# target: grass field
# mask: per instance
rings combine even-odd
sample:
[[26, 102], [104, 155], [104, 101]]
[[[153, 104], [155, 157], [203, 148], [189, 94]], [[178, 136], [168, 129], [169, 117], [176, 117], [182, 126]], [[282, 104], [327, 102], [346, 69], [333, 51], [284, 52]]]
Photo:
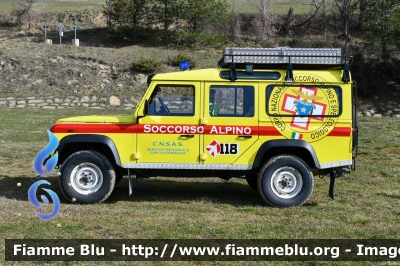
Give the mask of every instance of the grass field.
[[[27, 191], [32, 184], [42, 178], [36, 175], [32, 167], [34, 158], [38, 151], [46, 146], [48, 139], [46, 131], [57, 118], [74, 115], [114, 113], [118, 111], [104, 111], [77, 109], [56, 111], [0, 109], [0, 213], [0, 261], [4, 261], [4, 239], [21, 238], [33, 239], [84, 238], [93, 239], [182, 238], [205, 239], [269, 239], [400, 239], [400, 120], [395, 118], [360, 118], [360, 146], [356, 172], [352, 172], [347, 178], [339, 179], [336, 183], [335, 200], [331, 200], [328, 196], [329, 179], [316, 177], [313, 195], [305, 205], [301, 207], [284, 209], [267, 207], [255, 191], [248, 186], [245, 181], [238, 179], [227, 181], [219, 179], [188, 179], [156, 178], [134, 183], [132, 197], [128, 196], [127, 179], [125, 178], [118, 184], [110, 198], [102, 204], [88, 205], [80, 205], [67, 202], [62, 195], [55, 172], [47, 179], [51, 184], [50, 188], [59, 195], [61, 202], [61, 212], [51, 221], [42, 221], [34, 215], [34, 208], [27, 199]], [[235, 263], [227, 263], [195, 262], [186, 265], [231, 265]], [[108, 265], [109, 263], [66, 263], [62, 265]], [[20, 265], [21, 263], [4, 263], [8, 265]], [[375, 263], [363, 263], [363, 265], [378, 265]], [[250, 262], [240, 265], [256, 265]], [[30, 265], [35, 263], [23, 263], [23, 265]], [[146, 266], [151, 263], [139, 263]], [[170, 266], [177, 263], [165, 263]], [[127, 265], [123, 261], [119, 265]], [[275, 265], [282, 265], [281, 261]]]
[[[307, 13], [311, 11], [311, 7], [310, 5], [311, 1], [303, 0], [298, 1], [288, 0], [270, 0], [270, 7], [273, 12], [280, 14], [286, 14], [291, 6], [294, 10], [295, 14], [302, 14]], [[253, 13], [257, 12], [259, 0], [227, 0], [234, 8], [237, 12], [244, 13]]]
[[[53, 11], [51, 12], [60, 11], [70, 11], [88, 9], [102, 9], [102, 5], [105, 4], [105, 0], [45, 0], [46, 4], [42, 11]], [[289, 0], [271, 0], [271, 7], [275, 13], [283, 14], [288, 12], [289, 7], [294, 7], [295, 13], [299, 14], [306, 13], [310, 11], [310, 1], [306, 0], [297, 1]], [[233, 7], [234, 5], [235, 10], [244, 13], [253, 13], [257, 11], [257, 6], [258, 0], [227, 0]], [[7, 12], [12, 11], [14, 1], [12, 0], [0, 0], [0, 11]]]
[[[105, 3], [105, 0], [69, 0], [71, 1], [65, 0], [44, 0], [45, 5], [42, 11], [51, 11], [53, 12], [58, 11], [62, 12], [63, 11], [69, 11], [89, 9], [101, 9], [103, 4]], [[0, 3], [0, 11], [7, 12], [11, 11], [13, 8], [14, 0], [2, 0]]]

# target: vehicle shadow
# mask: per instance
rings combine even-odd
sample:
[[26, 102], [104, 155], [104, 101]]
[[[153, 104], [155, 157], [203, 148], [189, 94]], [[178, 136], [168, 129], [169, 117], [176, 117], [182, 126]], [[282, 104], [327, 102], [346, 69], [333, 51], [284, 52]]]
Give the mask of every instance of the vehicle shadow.
[[125, 177], [115, 188], [113, 193], [107, 201], [107, 203], [111, 203], [122, 200], [125, 201], [176, 202], [199, 201], [209, 201], [217, 203], [228, 204], [236, 206], [244, 206], [265, 205], [256, 191], [252, 189], [246, 184], [241, 184], [237, 182], [225, 181], [218, 178], [212, 179], [209, 178], [205, 181], [199, 178], [186, 179], [183, 181], [179, 178], [170, 178], [163, 180], [159, 178], [155, 179], [143, 179], [138, 182], [132, 177], [132, 196], [128, 195], [129, 191], [128, 186], [128, 178]]
[[[179, 178], [167, 178], [164, 180], [160, 178], [154, 179], [142, 179], [138, 182], [133, 176], [132, 181], [132, 193], [129, 197], [128, 177], [124, 177], [119, 184], [116, 185], [111, 195], [103, 204], [116, 204], [121, 201], [126, 202], [181, 202], [202, 201], [225, 204], [241, 207], [246, 206], [267, 206], [256, 191], [252, 189], [245, 183], [241, 183], [233, 181], [225, 181], [217, 178], [204, 180], [200, 178], [183, 179]], [[73, 204], [65, 198], [61, 190], [58, 177], [14, 177], [4, 176], [0, 181], [0, 197], [21, 201], [28, 201], [28, 191], [31, 185], [40, 180], [47, 180], [51, 185], [42, 185], [38, 188], [45, 188], [53, 190], [59, 197], [61, 204]], [[310, 207], [319, 205], [314, 202], [307, 202], [304, 206]]]
[[[207, 178], [207, 181], [200, 178], [186, 178], [182, 180], [179, 178], [167, 178], [163, 181], [161, 178], [153, 179], [142, 179], [138, 182], [132, 177], [132, 196], [128, 195], [129, 191], [128, 178], [124, 177], [116, 186], [113, 193], [105, 203], [112, 204], [118, 201], [134, 201], [141, 202], [145, 201], [154, 202], [177, 202], [204, 201], [216, 203], [227, 204], [239, 207], [248, 206], [268, 206], [261, 198], [257, 191], [252, 189], [246, 182], [236, 182], [240, 179], [234, 179], [227, 181], [217, 178]], [[313, 207], [319, 206], [315, 201], [308, 201], [302, 206]]]
[[[194, 179], [181, 181], [180, 178], [163, 180], [159, 178], [155, 179], [146, 179], [138, 182], [132, 177], [132, 195], [129, 197], [128, 178], [124, 177], [118, 185], [116, 185], [112, 194], [103, 204], [116, 204], [121, 201], [136, 202], [177, 202], [204, 201], [217, 203], [228, 204], [235, 206], [251, 206], [258, 205], [263, 206], [264, 204], [257, 192], [252, 189], [246, 184], [241, 184], [237, 182], [224, 181], [219, 179], [207, 179], [207, 181], [200, 179]], [[63, 195], [59, 183], [58, 177], [14, 177], [4, 176], [0, 181], [0, 197], [22, 201], [28, 201], [28, 191], [31, 185], [40, 180], [46, 180], [52, 185], [42, 185], [38, 188], [44, 188], [53, 190], [59, 197], [62, 204], [72, 204]], [[38, 190], [42, 195], [45, 191]]]
[[8, 199], [12, 199], [20, 201], [28, 201], [28, 191], [31, 185], [36, 182], [40, 180], [46, 180], [52, 185], [43, 185], [38, 188], [44, 188], [53, 190], [59, 197], [62, 202], [63, 200], [62, 193], [59, 186], [59, 182], [57, 177], [43, 177], [45, 178], [39, 176], [35, 177], [13, 177], [2, 175], [4, 178], [0, 179], [0, 197], [4, 197]]

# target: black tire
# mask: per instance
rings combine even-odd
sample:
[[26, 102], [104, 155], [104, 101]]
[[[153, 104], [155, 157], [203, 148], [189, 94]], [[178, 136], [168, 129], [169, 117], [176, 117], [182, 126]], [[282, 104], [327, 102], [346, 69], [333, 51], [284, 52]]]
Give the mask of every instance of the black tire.
[[256, 176], [248, 175], [246, 176], [246, 180], [248, 184], [250, 187], [251, 188], [254, 190], [258, 191], [257, 181], [257, 177]]
[[60, 183], [62, 191], [66, 198], [72, 202], [83, 203], [89, 204], [102, 202], [110, 196], [114, 188], [116, 180], [115, 173], [113, 167], [106, 157], [96, 151], [84, 150], [70, 155], [61, 167]]
[[305, 203], [311, 194], [314, 186], [314, 178], [306, 163], [297, 157], [289, 155], [282, 155], [273, 158], [265, 164], [260, 170], [257, 178], [258, 192], [266, 203], [272, 206], [284, 207], [299, 206]]

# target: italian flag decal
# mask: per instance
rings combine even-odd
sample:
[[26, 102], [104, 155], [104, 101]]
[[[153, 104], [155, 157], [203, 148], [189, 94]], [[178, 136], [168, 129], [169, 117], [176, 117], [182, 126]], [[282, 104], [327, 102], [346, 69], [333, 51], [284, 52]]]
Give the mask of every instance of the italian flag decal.
[[293, 132], [291, 136], [291, 139], [296, 139], [301, 140], [303, 137], [303, 135], [295, 132]]

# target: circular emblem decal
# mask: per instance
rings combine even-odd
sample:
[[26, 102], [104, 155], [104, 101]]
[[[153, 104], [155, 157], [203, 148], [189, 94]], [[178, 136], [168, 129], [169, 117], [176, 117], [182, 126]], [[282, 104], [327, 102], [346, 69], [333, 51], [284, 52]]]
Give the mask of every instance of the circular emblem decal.
[[[274, 86], [269, 91], [268, 111], [271, 121], [276, 129], [284, 136], [289, 139], [298, 139], [310, 142], [318, 141], [327, 136], [334, 128], [338, 120], [340, 103], [338, 95], [340, 92], [338, 87], [324, 85], [299, 85], [283, 84]], [[295, 76], [295, 82], [317, 80], [322, 81], [321, 77], [307, 75]]]

